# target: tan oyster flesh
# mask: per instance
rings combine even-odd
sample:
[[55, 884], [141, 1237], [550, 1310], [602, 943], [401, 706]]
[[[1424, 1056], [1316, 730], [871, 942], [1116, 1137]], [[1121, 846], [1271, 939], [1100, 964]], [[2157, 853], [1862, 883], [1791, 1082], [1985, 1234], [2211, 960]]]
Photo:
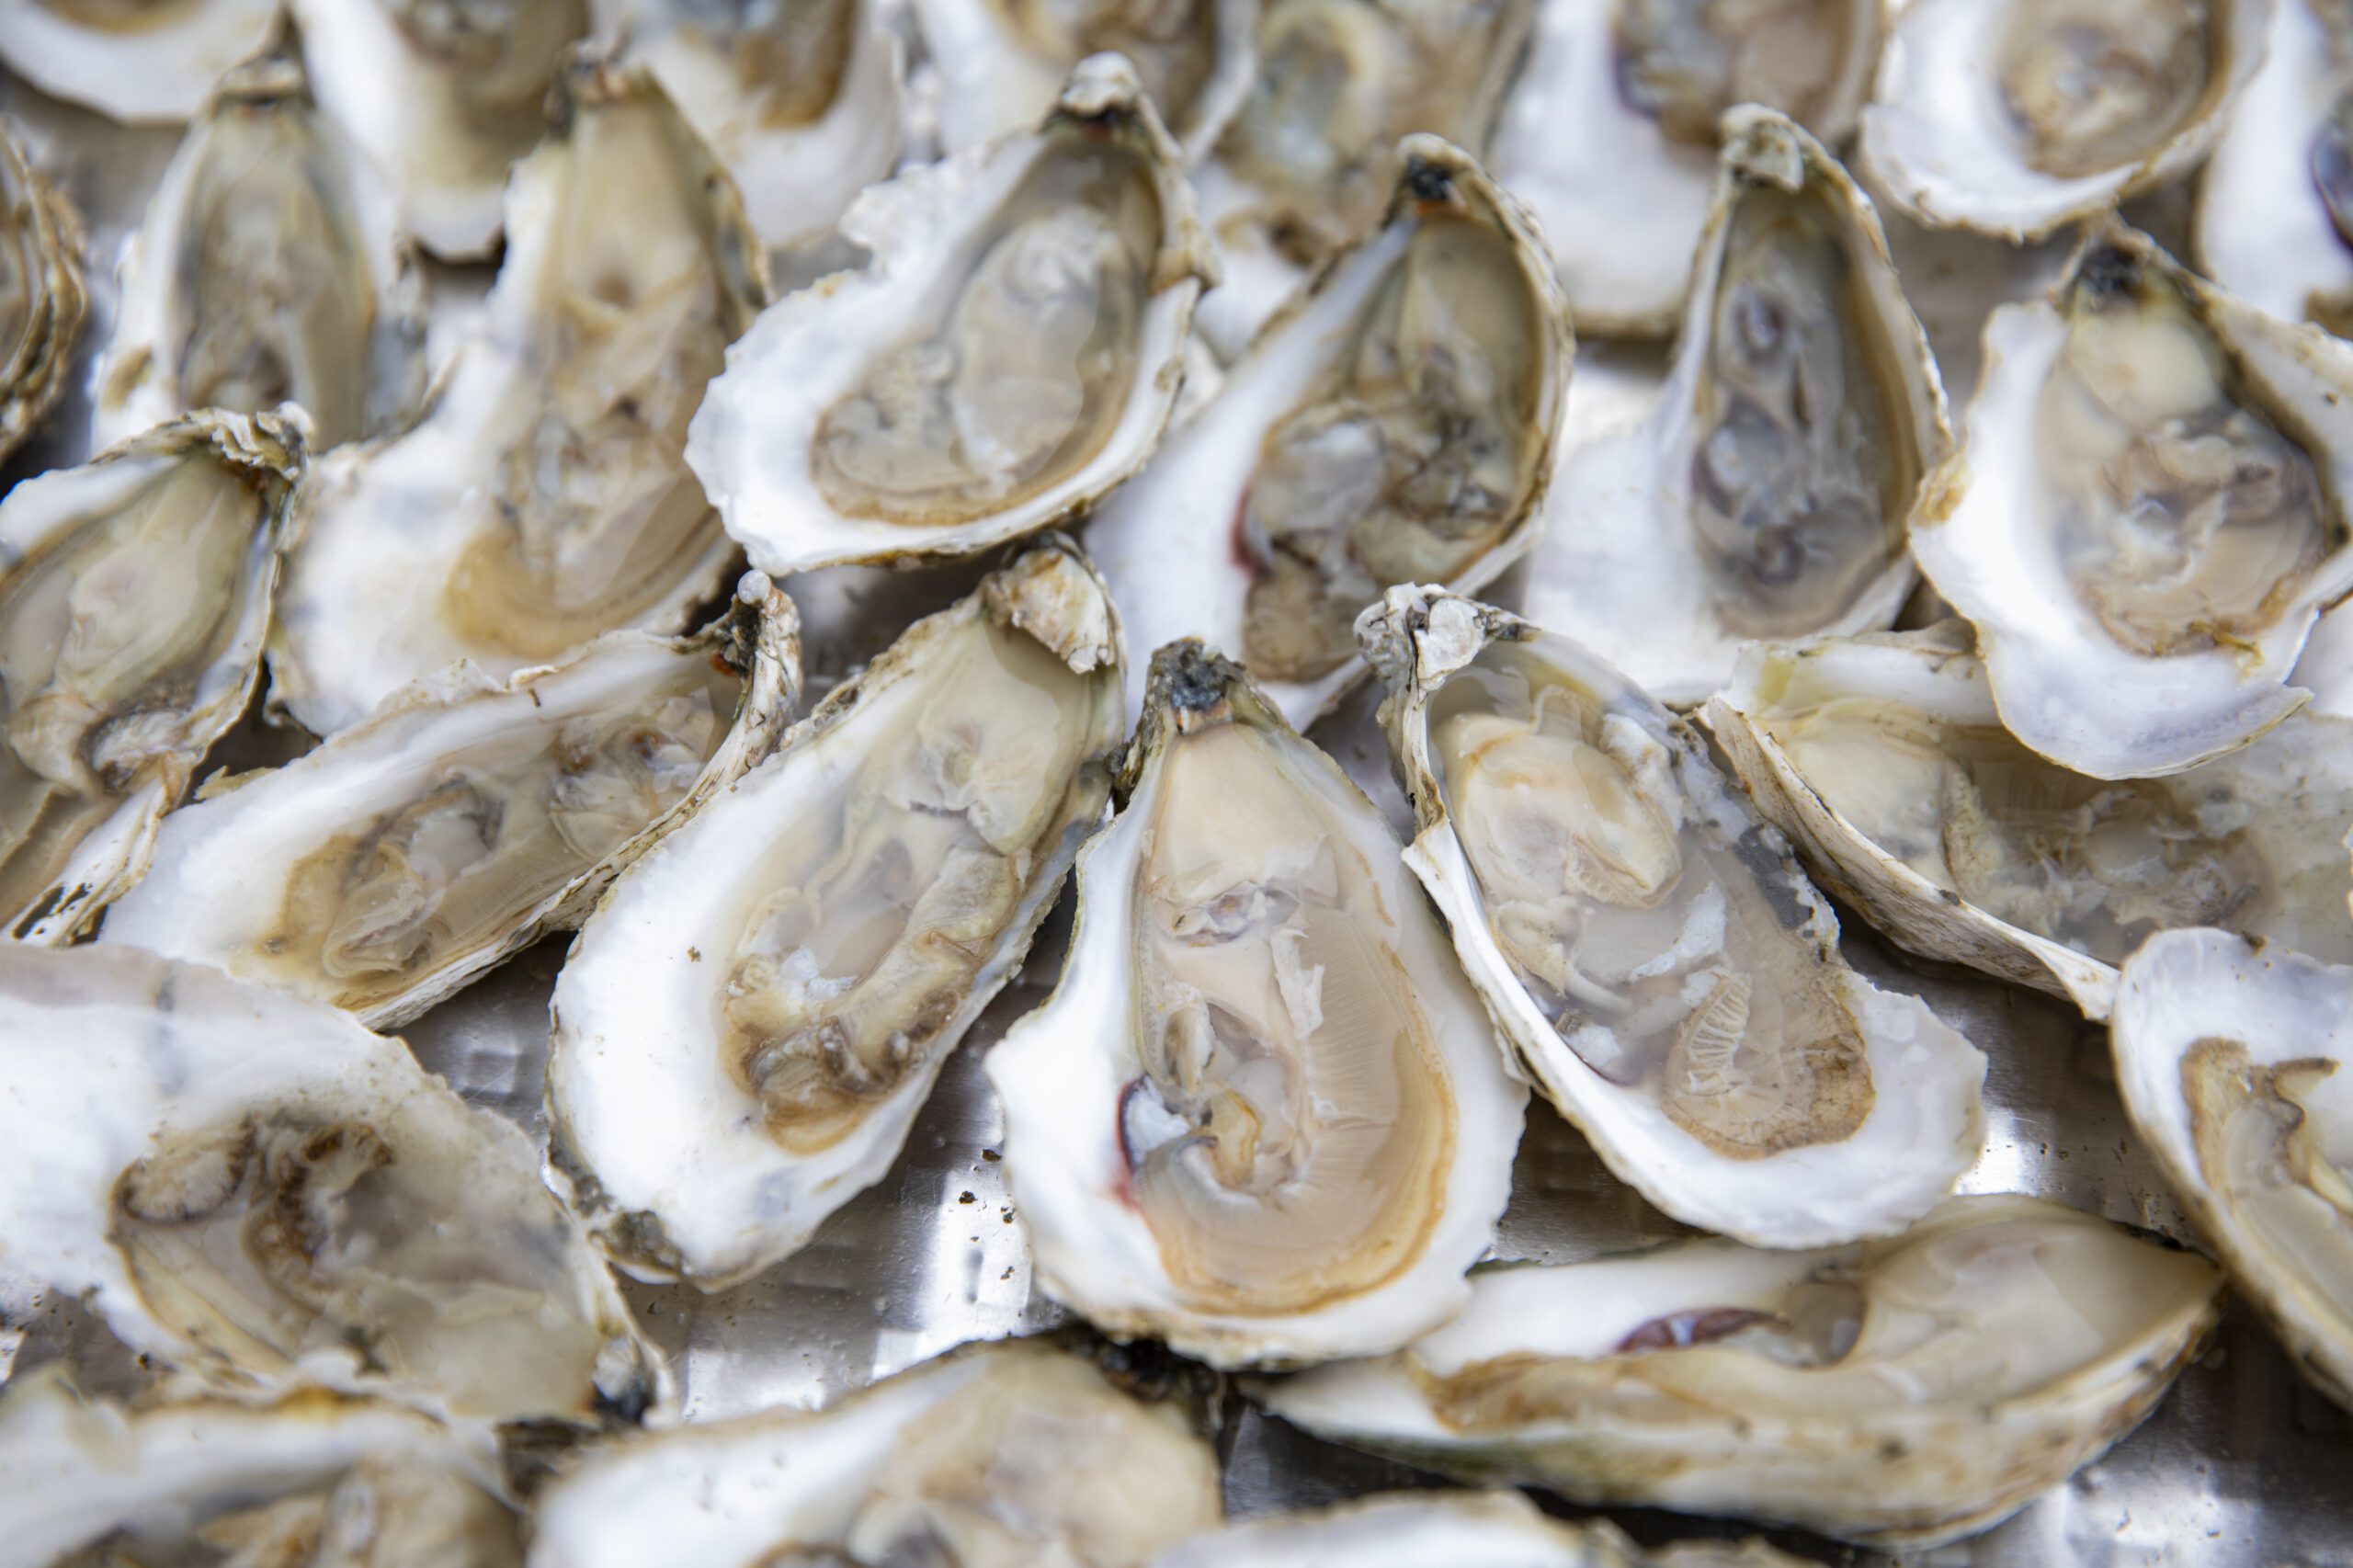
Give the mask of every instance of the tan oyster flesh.
[[1623, 0], [1611, 22], [1620, 90], [1630, 107], [1654, 119], [1675, 141], [1712, 151], [1724, 110], [1753, 102], [1778, 109], [1825, 139], [1837, 133], [1824, 123], [1855, 40], [1853, 0], [1767, 0], [1728, 6], [1720, 0]]
[[2086, 176], [2135, 163], [2156, 153], [2196, 115], [2207, 98], [2222, 24], [2211, 15], [2223, 7], [2206, 0], [2014, 0], [1994, 39], [1993, 87], [2024, 163], [2040, 173], [2063, 179]]

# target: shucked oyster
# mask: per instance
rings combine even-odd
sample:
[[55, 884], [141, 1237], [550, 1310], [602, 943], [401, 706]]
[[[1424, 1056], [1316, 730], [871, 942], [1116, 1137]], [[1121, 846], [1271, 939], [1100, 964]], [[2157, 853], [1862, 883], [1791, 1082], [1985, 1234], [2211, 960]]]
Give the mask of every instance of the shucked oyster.
[[263, 45], [270, 32], [282, 0], [0, 0], [0, 64], [53, 97], [87, 106], [120, 122], [166, 124], [188, 119], [199, 110], [220, 74]]
[[601, 33], [620, 32], [627, 41], [623, 57], [644, 63], [734, 179], [753, 224], [769, 246], [783, 247], [815, 239], [828, 232], [860, 189], [890, 176], [900, 150], [902, 62], [883, 0], [592, 0]]
[[397, 437], [333, 453], [307, 486], [272, 650], [273, 699], [322, 735], [359, 721], [389, 692], [464, 657], [497, 677], [566, 656], [608, 629], [673, 631], [718, 588], [734, 551], [680, 453], [687, 427], [729, 344], [751, 319], [765, 291], [762, 255], [724, 175], [645, 73], [582, 61], [568, 68], [551, 99], [552, 134], [515, 174], [508, 248], [481, 324], [440, 377], [421, 420]]
[[2132, 1123], [2240, 1288], [2260, 1309], [2302, 1372], [2338, 1403], [2353, 1410], [2353, 971], [2218, 930], [2182, 930], [2154, 937], [2126, 963], [2110, 1027], [2118, 1084]]
[[2098, 1456], [2143, 1419], [2191, 1357], [2219, 1312], [2220, 1273], [2195, 1255], [2160, 1245], [2092, 1216], [2037, 1199], [1995, 1196], [1952, 1199], [1900, 1238], [1831, 1250], [1765, 1253], [1711, 1238], [1566, 1266], [1504, 1266], [1481, 1272], [1464, 1314], [1392, 1358], [1331, 1365], [1253, 1391], [1276, 1415], [1319, 1435], [1468, 1477], [1531, 1481], [1584, 1503], [1632, 1504], [1791, 1523], [1851, 1540], [1933, 1545], [1985, 1529]]
[[1257, 28], [1257, 76], [1213, 156], [1198, 175], [1204, 215], [1224, 254], [1225, 279], [1202, 303], [1199, 330], [1222, 356], [1233, 358], [1314, 268], [1378, 222], [1390, 188], [1391, 149], [1411, 132], [1435, 133], [1478, 156], [1486, 144], [1506, 84], [1526, 39], [1536, 0], [1268, 0]]
[[1648, 421], [1579, 447], [1565, 460], [1547, 503], [1547, 535], [1532, 561], [1526, 608], [1535, 621], [1579, 639], [1665, 703], [1693, 703], [1722, 683], [1744, 641], [1890, 625], [1914, 582], [1905, 528], [1923, 476], [1950, 448], [1941, 382], [1918, 322], [1903, 294], [1873, 209], [1824, 149], [1786, 118], [1744, 108], [1725, 116], [1722, 171], [1670, 380]]
[[2289, 325], [2211, 289], [2134, 231], [2112, 221], [2086, 240], [2051, 299], [1999, 308], [1985, 326], [1985, 372], [1966, 415], [1966, 449], [1930, 477], [1912, 533], [1915, 556], [1938, 593], [1973, 623], [2002, 723], [2030, 748], [2081, 773], [2111, 779], [2173, 773], [2246, 744], [2305, 699], [2288, 677], [2320, 610], [2353, 587], [2353, 536], [2344, 506], [2353, 488], [2353, 347], [2311, 327]]
[[546, 1491], [535, 1509], [530, 1568], [639, 1568], [653, 1562], [693, 1563], [698, 1568], [770, 1568], [935, 1563], [963, 1568], [1141, 1568], [1161, 1550], [1219, 1523], [1222, 1508], [1216, 1456], [1174, 1398], [1154, 1402], [1122, 1392], [1085, 1358], [1035, 1340], [970, 1346], [883, 1381], [816, 1414], [783, 1409], [601, 1446]]
[[497, 1476], [430, 1418], [396, 1405], [301, 1392], [262, 1407], [201, 1400], [133, 1408], [78, 1395], [51, 1371], [19, 1377], [0, 1392], [0, 1471], [10, 1482], [0, 1493], [0, 1568], [142, 1568], [146, 1564], [222, 1564], [225, 1568], [521, 1568], [520, 1521], [503, 1500]]
[[[1139, 647], [1193, 634], [1241, 659], [1293, 725], [1306, 725], [1363, 674], [1351, 632], [1358, 613], [1393, 583], [1438, 580], [1470, 590], [1493, 579], [1534, 541], [1553, 441], [1565, 403], [1573, 350], [1548, 256], [1524, 212], [1462, 153], [1432, 136], [1409, 136], [1399, 150], [1397, 184], [1385, 223], [1331, 263], [1295, 311], [1278, 320], [1233, 369], [1218, 396], [1168, 439], [1145, 472], [1108, 498], [1086, 534]], [[1131, 673], [1131, 706], [1142, 701], [1142, 671]]]
[[1201, 1535], [1153, 1560], [1152, 1568], [1803, 1568], [1802, 1562], [1754, 1540], [1742, 1546], [1673, 1548], [1655, 1555], [1643, 1552], [1614, 1526], [1601, 1519], [1573, 1524], [1545, 1517], [1521, 1493], [1499, 1489], [1486, 1492], [1415, 1491], [1368, 1497], [1324, 1508], [1254, 1518]]
[[70, 940], [142, 875], [160, 817], [178, 801], [205, 751], [243, 712], [256, 680], [290, 494], [303, 467], [298, 427], [273, 417], [204, 414], [152, 430], [82, 466], [21, 483], [0, 504], [0, 912], [17, 939]]
[[665, 1394], [666, 1375], [585, 1238], [538, 1180], [537, 1153], [516, 1125], [464, 1101], [420, 1068], [401, 1042], [374, 1035], [334, 1009], [128, 949], [89, 947], [61, 951], [0, 947], [0, 1055], [12, 1093], [0, 1099], [0, 1205], [12, 1218], [0, 1241], [0, 1272], [89, 1297], [129, 1346], [236, 1395], [310, 1384], [384, 1394], [474, 1427], [536, 1420], [580, 1426], [634, 1420]]
[[1381, 719], [1422, 831], [1404, 857], [1446, 915], [1464, 970], [1550, 1097], [1586, 1135], [1614, 1172], [1671, 1216], [1762, 1245], [1811, 1246], [1890, 1233], [1929, 1209], [1978, 1154], [1984, 1057], [1914, 997], [1880, 991], [1839, 958], [1836, 916], [1688, 729], [1588, 652], [1506, 614], [1431, 590], [1396, 588], [1359, 631], [1392, 694]]
[[1109, 758], [1124, 733], [1117, 626], [1098, 580], [1074, 549], [1057, 540], [1030, 551], [950, 608], [919, 623], [786, 736], [779, 752], [656, 845], [616, 882], [576, 941], [552, 997], [551, 1163], [620, 1265], [644, 1278], [684, 1277], [715, 1290], [800, 1248], [824, 1216], [884, 1174], [961, 1035], [1015, 971], [1108, 796]]
[[83, 241], [81, 223], [70, 202], [33, 169], [7, 121], [0, 119], [0, 461], [19, 445], [56, 402], [72, 369], [85, 308], [80, 252]]
[[576, 925], [622, 866], [770, 752], [800, 690], [797, 619], [789, 599], [756, 574], [747, 574], [733, 617], [692, 638], [663, 639], [639, 632], [609, 632], [572, 661], [498, 683], [462, 665], [392, 699], [383, 710], [290, 764], [171, 814], [157, 836], [153, 862], [142, 884], [109, 911], [103, 937], [333, 1003], [379, 1028], [414, 1017], [546, 931]]
[[424, 291], [392, 198], [363, 154], [314, 107], [291, 36], [227, 74], [165, 169], [123, 264], [114, 335], [96, 371], [92, 440], [102, 447], [195, 408], [254, 414], [291, 400], [309, 414], [314, 450], [385, 430], [410, 414], [424, 391]]
[[2165, 779], [2102, 781], [2071, 772], [2028, 749], [2002, 728], [1981, 663], [1970, 651], [1966, 628], [1952, 623], [1924, 632], [1753, 646], [1702, 716], [1763, 812], [1794, 839], [1822, 883], [1905, 947], [2071, 998], [2094, 1020], [2107, 1017], [2120, 964], [2154, 931], [2212, 925], [2297, 947], [2334, 962], [2353, 961], [2352, 878], [2342, 846], [2353, 834], [2353, 720], [2301, 710], [2245, 747]]
[[486, 255], [497, 243], [509, 165], [530, 151], [547, 127], [543, 108], [567, 49], [589, 29], [587, 0], [290, 0], [301, 26], [306, 61], [321, 105], [384, 171], [402, 201], [408, 226], [433, 254], [456, 261]]
[[1500, 179], [1533, 208], [1556, 255], [1573, 317], [1582, 332], [1664, 334], [1678, 316], [1715, 186], [1720, 119], [1727, 109], [1752, 103], [1783, 112], [1825, 143], [1839, 144], [1852, 130], [1880, 55], [1885, 0], [1543, 0], [1529, 56], [1495, 134], [1492, 161]]
[[874, 253], [870, 265], [789, 295], [766, 311], [728, 359], [689, 435], [688, 458], [755, 566], [779, 575], [827, 564], [971, 554], [1071, 517], [1138, 469], [1156, 444], [1178, 391], [1191, 306], [1212, 268], [1172, 145], [1130, 67], [1116, 56], [1096, 56], [1079, 66], [1041, 129], [969, 151], [869, 191], [842, 221], [843, 234]]
[[1861, 127], [1860, 163], [1873, 188], [1915, 222], [1938, 228], [1960, 226], [2016, 242], [2039, 239], [2191, 170], [2213, 144], [2262, 60], [2272, 0], [1911, 0], [1896, 17]]
[[1006, 1116], [1006, 1155], [1044, 1289], [1112, 1335], [1151, 1335], [1212, 1365], [1283, 1364], [1392, 1348], [1449, 1317], [1466, 1298], [1462, 1274], [1488, 1245], [1506, 1195], [1526, 1098], [1427, 905], [1403, 874], [1390, 825], [1331, 760], [1296, 734], [1235, 665], [1188, 641], [1160, 650], [1120, 780], [1122, 809], [1081, 857], [1078, 923], [1057, 991], [1009, 1030], [985, 1064]]

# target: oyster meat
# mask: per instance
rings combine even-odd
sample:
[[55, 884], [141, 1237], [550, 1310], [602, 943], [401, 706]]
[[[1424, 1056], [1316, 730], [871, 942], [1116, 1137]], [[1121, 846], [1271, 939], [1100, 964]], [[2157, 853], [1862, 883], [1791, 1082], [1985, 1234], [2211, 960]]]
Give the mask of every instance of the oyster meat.
[[1930, 476], [1913, 526], [1914, 556], [1938, 593], [1973, 624], [2001, 722], [2029, 748], [2075, 771], [2107, 779], [2177, 772], [2246, 744], [2307, 699], [2289, 676], [2320, 611], [2353, 588], [2353, 535], [2344, 506], [2353, 488], [2353, 347], [2309, 326], [2288, 324], [2211, 289], [2136, 232], [2113, 220], [2086, 238], [2049, 299], [1998, 308], [1985, 326], [1985, 372], [1966, 415], [1965, 449]]
[[0, 0], [0, 64], [55, 97], [87, 107], [129, 124], [169, 124], [186, 120], [199, 109], [221, 74], [267, 42], [282, 0]]
[[1389, 823], [1330, 758], [1296, 734], [1233, 663], [1186, 641], [1155, 654], [1143, 713], [1120, 779], [1120, 811], [1081, 857], [1077, 928], [1051, 999], [1014, 1025], [985, 1063], [1006, 1119], [1006, 1157], [1043, 1289], [1113, 1335], [1152, 1335], [1214, 1366], [1287, 1364], [1392, 1349], [1449, 1317], [1468, 1296], [1462, 1275], [1486, 1248], [1506, 1199], [1526, 1097], [1427, 904], [1404, 876]]
[[400, 1041], [373, 1035], [335, 1009], [132, 949], [95, 946], [58, 951], [0, 946], [0, 1273], [88, 1299], [130, 1347], [240, 1399], [306, 1385], [383, 1395], [460, 1423], [471, 1436], [523, 1422], [567, 1429], [635, 1421], [668, 1398], [666, 1373], [585, 1236], [539, 1181], [537, 1151], [516, 1125], [468, 1103], [420, 1068]]
[[363, 153], [315, 108], [290, 30], [274, 47], [226, 74], [166, 167], [122, 265], [114, 335], [95, 372], [92, 441], [104, 447], [195, 408], [256, 414], [290, 400], [309, 415], [311, 445], [318, 452], [390, 428], [412, 413], [424, 390], [425, 305], [421, 280], [392, 197]]
[[306, 489], [271, 653], [272, 699], [315, 733], [328, 734], [360, 720], [389, 692], [465, 657], [496, 678], [567, 656], [609, 629], [674, 631], [720, 588], [735, 551], [681, 456], [686, 429], [727, 348], [766, 295], [763, 254], [724, 174], [646, 73], [582, 60], [567, 69], [551, 98], [551, 136], [516, 171], [506, 256], [479, 325], [439, 376], [419, 421], [393, 437], [344, 448], [321, 463]]
[[1432, 590], [1399, 588], [1364, 619], [1359, 633], [1392, 693], [1381, 718], [1421, 831], [1404, 857], [1445, 915], [1465, 971], [1551, 1099], [1584, 1131], [1613, 1172], [1673, 1217], [1765, 1246], [1811, 1246], [1890, 1233], [1930, 1209], [1975, 1158], [1982, 1142], [1984, 1056], [1915, 997], [1881, 991], [1843, 962], [1835, 915], [1689, 730], [1586, 650], [1502, 612]]
[[2260, 1310], [2301, 1371], [2339, 1404], [2353, 1407], [2353, 970], [2220, 930], [2178, 930], [2151, 937], [2125, 965], [2110, 1028], [2118, 1085], [2135, 1130], [2228, 1268], [2238, 1290]]
[[1152, 1568], [1803, 1568], [1802, 1562], [1759, 1542], [1680, 1545], [1654, 1554], [1643, 1552], [1618, 1528], [1601, 1519], [1573, 1524], [1546, 1517], [1518, 1491], [1421, 1491], [1380, 1494], [1300, 1513], [1259, 1517], [1199, 1536], [1153, 1560]]
[[[1334, 260], [1294, 311], [1280, 318], [1233, 369], [1217, 396], [1169, 437], [1145, 472], [1106, 500], [1086, 534], [1140, 648], [1193, 634], [1243, 661], [1292, 725], [1305, 726], [1364, 674], [1351, 633], [1356, 615], [1392, 584], [1440, 580], [1468, 590], [1491, 581], [1535, 541], [1552, 449], [1566, 399], [1573, 347], [1544, 244], [1523, 212], [1466, 154], [1432, 136], [1414, 135], [1399, 147], [1397, 185], [1385, 223]], [[1131, 706], [1142, 702], [1142, 673], [1131, 673]]]
[[1141, 467], [1158, 440], [1178, 392], [1193, 302], [1213, 270], [1175, 150], [1130, 65], [1115, 55], [1083, 62], [1040, 130], [997, 140], [870, 190], [841, 222], [844, 236], [873, 252], [869, 265], [787, 296], [765, 312], [731, 355], [689, 432], [688, 460], [755, 565], [779, 576], [823, 565], [968, 555], [1073, 517]]
[[290, 494], [304, 467], [299, 426], [277, 418], [207, 413], [150, 430], [78, 469], [56, 471], [19, 483], [0, 504], [0, 908], [15, 938], [57, 943], [75, 937], [142, 874], [159, 819], [179, 801], [204, 753], [243, 713], [256, 681]]
[[1512, 1265], [1481, 1272], [1464, 1314], [1392, 1358], [1329, 1365], [1252, 1390], [1273, 1413], [1320, 1436], [1482, 1481], [1525, 1480], [1586, 1504], [1640, 1505], [1795, 1524], [1847, 1540], [1929, 1547], [1985, 1529], [2095, 1459], [2140, 1423], [2191, 1358], [2218, 1316], [2222, 1275], [2204, 1260], [2054, 1202], [1999, 1194], [1951, 1200], [1901, 1237], [1824, 1251], [1763, 1252], [1710, 1237], [1567, 1266]]
[[648, 1562], [691, 1562], [701, 1568], [941, 1563], [964, 1568], [1142, 1568], [1161, 1549], [1216, 1525], [1222, 1516], [1217, 1459], [1177, 1397], [1151, 1400], [1122, 1390], [1086, 1358], [1039, 1339], [970, 1345], [878, 1383], [816, 1414], [781, 1409], [602, 1446], [548, 1489], [535, 1507], [530, 1568], [637, 1568]]
[[1695, 703], [1724, 681], [1741, 644], [1748, 639], [1866, 630], [1891, 625], [1915, 581], [1905, 530], [1923, 477], [1950, 449], [1942, 386], [1920, 324], [1902, 293], [1875, 211], [1827, 151], [1787, 118], [1746, 107], [1725, 116], [1722, 170], [1670, 377], [1648, 420], [1588, 441], [1569, 453], [1548, 498], [1546, 536], [1532, 559], [1525, 608], [1535, 622], [1577, 638], [1665, 703]]
[[82, 267], [83, 226], [70, 201], [35, 170], [8, 121], [0, 118], [0, 461], [19, 446], [56, 403], [72, 371], [86, 307]]
[[691, 638], [610, 632], [570, 662], [497, 683], [462, 665], [393, 699], [378, 714], [274, 772], [242, 778], [165, 821], [147, 878], [108, 913], [103, 937], [328, 1002], [381, 1028], [413, 1018], [547, 931], [576, 926], [620, 869], [770, 753], [800, 691], [797, 619], [790, 601], [757, 574], [748, 574], [733, 617]]
[[786, 736], [777, 755], [700, 810], [624, 872], [586, 924], [556, 984], [548, 1088], [551, 1166], [617, 1263], [642, 1278], [685, 1278], [716, 1290], [796, 1251], [827, 1214], [886, 1173], [949, 1051], [1017, 967], [1085, 836], [1100, 824], [1123, 723], [1117, 623], [1092, 570], [1070, 546], [1052, 540], [1025, 554], [950, 608], [918, 623]]

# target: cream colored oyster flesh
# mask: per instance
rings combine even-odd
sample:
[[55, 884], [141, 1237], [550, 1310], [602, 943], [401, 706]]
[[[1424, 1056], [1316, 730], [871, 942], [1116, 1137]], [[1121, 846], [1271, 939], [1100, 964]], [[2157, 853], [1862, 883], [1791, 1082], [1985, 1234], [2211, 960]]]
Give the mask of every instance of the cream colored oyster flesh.
[[61, 396], [73, 366], [86, 308], [81, 253], [82, 224], [70, 202], [31, 166], [26, 151], [6, 121], [0, 119], [0, 460], [5, 460], [32, 431]]
[[136, 125], [177, 123], [198, 113], [220, 75], [267, 41], [282, 0], [0, 0], [0, 65], [54, 97], [95, 109], [115, 120]]

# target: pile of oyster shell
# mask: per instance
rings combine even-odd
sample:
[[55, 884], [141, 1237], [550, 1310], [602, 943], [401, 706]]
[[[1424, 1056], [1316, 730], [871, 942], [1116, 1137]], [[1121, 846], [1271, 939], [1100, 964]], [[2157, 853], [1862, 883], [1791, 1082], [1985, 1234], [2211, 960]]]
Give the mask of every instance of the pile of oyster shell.
[[[1932, 1545], [1985, 1529], [2107, 1450], [2162, 1398], [2237, 1286], [2320, 1389], [2353, 1402], [2353, 13], [2334, 0], [0, 0], [0, 62], [31, 97], [185, 131], [119, 256], [84, 237], [71, 148], [0, 128], [0, 447], [64, 455], [0, 503], [0, 1280], [85, 1302], [157, 1374], [127, 1401], [28, 1367], [0, 1395], [0, 1564], [1619, 1564], [1782, 1561], [1766, 1545], [1643, 1551], [1608, 1523], [1549, 1517], [1514, 1489]], [[721, 1289], [776, 1267], [892, 1166], [949, 1053], [1021, 965], [1070, 882], [1075, 907], [1058, 987], [986, 1056], [1036, 1278], [1073, 1328], [949, 1353], [826, 1408], [682, 1424], [676, 1384], [615, 1275]], [[1979, 1045], [1841, 957], [1841, 916], [2107, 1020], [2123, 1106], [2173, 1185], [2198, 1250], [2035, 1197], [1957, 1187], [1985, 1139]], [[422, 1069], [392, 1028], [560, 930], [576, 931], [550, 1006], [544, 1146]], [[1532, 1085], [1688, 1240], [1636, 1254], [1488, 1267]], [[1476, 1483], [1222, 1528], [1217, 1423], [1243, 1398], [1324, 1437]], [[972, 586], [804, 709], [800, 596], [845, 571], [968, 562]], [[1957, 420], [1907, 284], [1931, 269], [1939, 230], [2015, 262], [2025, 296], [1934, 324], [1979, 378]], [[1303, 731], [1371, 679], [1411, 840]], [[235, 773], [233, 734], [266, 720], [290, 761]]]

